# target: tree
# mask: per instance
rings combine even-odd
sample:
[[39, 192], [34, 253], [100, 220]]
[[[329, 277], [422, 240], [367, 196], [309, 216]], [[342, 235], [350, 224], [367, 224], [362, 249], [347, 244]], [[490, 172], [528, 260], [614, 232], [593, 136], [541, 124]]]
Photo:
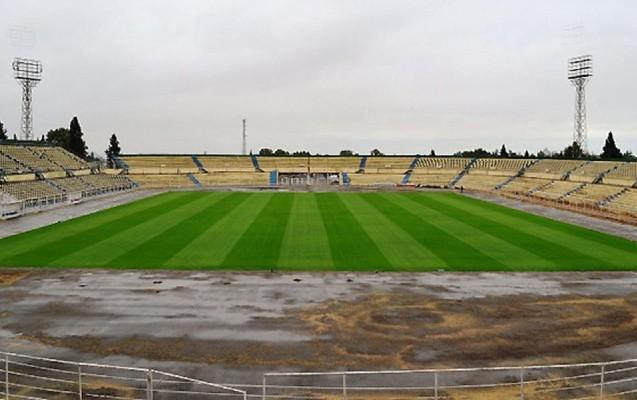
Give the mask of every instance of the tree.
[[528, 150], [526, 150], [525, 149], [524, 158], [530, 158], [530, 156]]
[[105, 152], [107, 160], [106, 160], [108, 168], [114, 168], [115, 166], [114, 160], [114, 156], [119, 156], [121, 152], [121, 148], [117, 136], [113, 133], [109, 140], [109, 146]]
[[470, 151], [464, 151], [453, 154], [458, 157], [472, 158], [481, 157], [488, 157], [492, 155], [491, 153], [490, 153], [486, 150], [482, 148], [478, 148]]
[[64, 128], [59, 128], [47, 131], [46, 140], [51, 143], [55, 145], [60, 146], [67, 150], [70, 150], [69, 143], [69, 135], [70, 133], [68, 129]]
[[2, 121], [0, 121], [0, 141], [3, 141], [8, 140], [7, 132]]
[[83, 138], [83, 133], [80, 125], [78, 121], [77, 117], [73, 117], [70, 124], [69, 135], [69, 151], [83, 159], [87, 159], [87, 147], [85, 142]]
[[354, 154], [352, 150], [341, 150], [339, 154], [341, 156], [353, 156]]
[[608, 133], [607, 138], [603, 147], [603, 151], [601, 155], [600, 155], [602, 159], [618, 159], [622, 158], [622, 153], [620, 149], [616, 145], [613, 135], [612, 131]]
[[508, 157], [509, 155], [505, 145], [503, 144], [500, 150], [499, 155], [501, 157]]
[[564, 158], [571, 159], [579, 159], [583, 157], [584, 153], [582, 149], [579, 144], [575, 141], [574, 140], [573, 144], [565, 148], [562, 154]]
[[378, 149], [374, 149], [370, 152], [371, 156], [384, 156], [384, 154]]
[[630, 151], [626, 151], [623, 155], [623, 159], [627, 161], [633, 161], [637, 160], [637, 157]]
[[436, 156], [435, 150], [433, 148], [430, 153], [430, 156]]
[[262, 156], [272, 156], [274, 153], [272, 149], [268, 148], [262, 148], [261, 150], [260, 148], [259, 155]]
[[289, 152], [279, 148], [279, 149], [276, 150], [273, 155], [276, 156], [289, 156]]

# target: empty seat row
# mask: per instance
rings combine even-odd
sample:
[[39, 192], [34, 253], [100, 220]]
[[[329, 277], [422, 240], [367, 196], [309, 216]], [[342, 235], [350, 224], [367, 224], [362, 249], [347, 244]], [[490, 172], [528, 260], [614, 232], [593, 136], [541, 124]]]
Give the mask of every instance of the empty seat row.
[[479, 173], [491, 175], [512, 176], [516, 175], [521, 170], [533, 162], [533, 160], [527, 159], [511, 159], [507, 158], [495, 159], [484, 158], [477, 160], [471, 169], [471, 173]]
[[563, 199], [564, 200], [571, 203], [577, 203], [587, 205], [595, 205], [625, 190], [625, 188], [616, 186], [596, 184], [588, 184], [577, 191], [570, 194]]
[[48, 159], [65, 169], [72, 170], [89, 169], [90, 167], [87, 162], [60, 147], [29, 147], [35, 153], [39, 153], [43, 155]]
[[254, 166], [251, 157], [247, 156], [225, 156], [204, 155], [200, 156], [196, 156], [203, 166], [208, 171], [224, 171], [228, 172], [233, 171], [254, 171]]
[[534, 177], [550, 179], [562, 179], [565, 175], [586, 163], [580, 160], [565, 160], [543, 159], [527, 168], [524, 175], [530, 177]]
[[583, 184], [577, 182], [563, 181], [556, 180], [549, 183], [540, 187], [535, 189], [531, 194], [534, 197], [543, 199], [548, 200], [558, 200], [570, 192], [577, 189]]
[[628, 214], [633, 216], [637, 216], [637, 189], [627, 189], [611, 201], [601, 206], [604, 209], [615, 213], [624, 214]]
[[69, 177], [56, 179], [42, 180], [32, 180], [0, 184], [0, 191], [5, 194], [16, 200], [22, 200], [62, 195], [68, 193], [81, 192], [79, 193], [132, 188], [134, 184], [131, 180], [124, 176], [116, 176], [100, 174], [96, 175], [89, 175], [78, 177]]
[[17, 161], [26, 167], [33, 171], [45, 171], [62, 170], [63, 168], [47, 158], [45, 154], [33, 152], [29, 147], [10, 145], [0, 145], [0, 152], [9, 157]]
[[500, 185], [508, 178], [503, 176], [498, 176], [466, 174], [455, 184], [455, 187], [458, 188], [462, 187], [474, 190], [485, 191], [491, 191], [495, 190], [496, 186]]
[[467, 158], [443, 157], [421, 157], [417, 162], [414, 171], [415, 172], [422, 170], [435, 170], [456, 171], [458, 173], [466, 168], [471, 161], [471, 159]]
[[401, 156], [375, 156], [366, 158], [365, 173], [403, 173], [408, 170], [414, 160], [415, 157]]
[[53, 185], [46, 181], [36, 180], [38, 181], [28, 181], [4, 184], [0, 185], [0, 190], [5, 194], [10, 196], [16, 200], [22, 200], [55, 196], [63, 194], [63, 193]]

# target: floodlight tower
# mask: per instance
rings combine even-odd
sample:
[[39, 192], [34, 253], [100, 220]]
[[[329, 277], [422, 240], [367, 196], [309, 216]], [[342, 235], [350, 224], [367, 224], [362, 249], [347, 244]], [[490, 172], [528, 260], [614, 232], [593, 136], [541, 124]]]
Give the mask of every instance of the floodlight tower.
[[21, 58], [15, 58], [12, 64], [16, 79], [22, 87], [23, 91], [22, 98], [22, 117], [21, 124], [22, 138], [25, 140], [33, 140], [32, 129], [32, 89], [40, 82], [43, 69], [41, 62], [36, 60]]
[[592, 55], [582, 55], [584, 56], [575, 57], [568, 59], [568, 80], [574, 85], [576, 90], [575, 105], [574, 134], [574, 141], [578, 143], [583, 150], [587, 151], [587, 132], [586, 115], [585, 92], [585, 86], [593, 75], [592, 62]]
[[246, 155], [247, 153], [247, 143], [246, 138], [247, 140], [246, 131], [246, 119], [242, 119], [243, 128], [242, 133], [242, 155]]

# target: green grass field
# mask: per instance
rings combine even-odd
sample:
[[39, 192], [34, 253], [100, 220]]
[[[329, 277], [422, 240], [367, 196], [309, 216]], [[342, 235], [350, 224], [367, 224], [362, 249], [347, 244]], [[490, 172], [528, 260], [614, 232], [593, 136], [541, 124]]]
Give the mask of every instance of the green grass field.
[[432, 270], [501, 270], [528, 271], [551, 270], [620, 270], [637, 268], [637, 243], [620, 238], [451, 193], [241, 193], [176, 192], [164, 194], [0, 240], [0, 266], [206, 269], [363, 270], [427, 271]]

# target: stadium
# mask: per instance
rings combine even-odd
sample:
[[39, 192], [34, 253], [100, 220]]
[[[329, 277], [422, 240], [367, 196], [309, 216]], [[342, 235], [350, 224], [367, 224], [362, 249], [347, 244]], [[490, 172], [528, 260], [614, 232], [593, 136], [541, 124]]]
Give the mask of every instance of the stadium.
[[[163, 26], [174, 17], [156, 8], [153, 24], [134, 14], [134, 29], [125, 13], [153, 8], [152, 4], [112, 4], [101, 10], [120, 14], [94, 16], [90, 5], [52, 6], [77, 23], [76, 12], [92, 21], [77, 30], [99, 40], [100, 46], [81, 47], [88, 58], [109, 54], [114, 64], [78, 63], [72, 73], [61, 72], [57, 49], [47, 70], [58, 90], [63, 79], [90, 85], [91, 79], [81, 68], [87, 66], [103, 74], [86, 93], [75, 89], [46, 102], [37, 102], [44, 68], [38, 59], [13, 58], [13, 79], [0, 75], [0, 86], [16, 79], [22, 91], [21, 118], [7, 128], [0, 120], [0, 399], [54, 400], [87, 399], [138, 400], [198, 399], [327, 400], [339, 399], [528, 400], [637, 400], [637, 158], [629, 151], [621, 152], [611, 131], [600, 154], [593, 153], [600, 136], [588, 137], [584, 88], [593, 75], [591, 55], [568, 58], [566, 76], [575, 89], [574, 132], [559, 133], [572, 143], [561, 152], [516, 153], [507, 149], [462, 151], [480, 140], [490, 144], [502, 137], [471, 127], [455, 142], [446, 133], [420, 134], [428, 128], [392, 92], [403, 75], [415, 86], [410, 70], [401, 64], [381, 70], [392, 84], [378, 80], [373, 97], [350, 92], [339, 76], [348, 72], [347, 57], [332, 55], [336, 74], [323, 76], [331, 99], [320, 107], [311, 100], [320, 94], [299, 83], [313, 80], [302, 62], [271, 92], [263, 81], [241, 94], [241, 106], [280, 118], [274, 109], [288, 107], [293, 123], [304, 120], [305, 100], [313, 118], [303, 126], [319, 125], [311, 134], [277, 134], [265, 117], [251, 126], [250, 138], [260, 150], [250, 151], [245, 120], [232, 105], [235, 89], [224, 86], [259, 56], [244, 49], [221, 54], [198, 42], [207, 35], [232, 42], [243, 28], [228, 28], [223, 22], [237, 10], [188, 1], [201, 16], [174, 10], [180, 30]], [[246, 27], [262, 17], [276, 25], [283, 14], [300, 18], [289, 28], [260, 31], [252, 40], [276, 30], [274, 43], [292, 46], [292, 32], [317, 22], [321, 31], [335, 20], [361, 24], [351, 11], [364, 14], [360, 6], [334, 5], [327, 18], [319, 12], [327, 2], [303, 17], [304, 7], [272, 5], [278, 17], [254, 3], [236, 9], [254, 11]], [[406, 28], [410, 16], [421, 29], [424, 20], [414, 15], [426, 11], [447, 22], [445, 14], [430, 8], [370, 4], [371, 32], [392, 32], [391, 50], [404, 38], [421, 37]], [[169, 60], [180, 67], [174, 77], [199, 76], [208, 57], [227, 66], [216, 85], [170, 91], [176, 81], [161, 81], [161, 61], [135, 75], [135, 53], [145, 61]], [[340, 105], [355, 113], [359, 101], [370, 115], [376, 103], [412, 119], [407, 125], [387, 116], [391, 128], [384, 141], [360, 128], [358, 117], [330, 119]], [[459, 113], [484, 124], [491, 95], [486, 91], [468, 107], [460, 95], [442, 96], [431, 111], [452, 127]], [[55, 118], [71, 109], [81, 109], [84, 131], [74, 116], [68, 128], [54, 128], [42, 135], [33, 121], [32, 102]], [[241, 121], [242, 131], [227, 133], [196, 106], [198, 96], [219, 107], [214, 112]], [[312, 64], [328, 58], [346, 42], [343, 32], [317, 49], [298, 51]], [[32, 51], [30, 29], [13, 25], [6, 36], [21, 52]], [[145, 26], [153, 32], [144, 50], [107, 52], [112, 42], [125, 49]], [[507, 130], [513, 116], [537, 124], [526, 114], [497, 112], [491, 130]], [[171, 125], [167, 110], [185, 125], [165, 136], [152, 119]], [[124, 102], [142, 99], [132, 114], [120, 113], [111, 96]], [[328, 152], [271, 150], [268, 146], [294, 147], [297, 142], [304, 148], [332, 149]], [[253, 62], [259, 68], [290, 63], [279, 50], [268, 50], [286, 61]], [[166, 31], [183, 39], [169, 38], [155, 55], [150, 49]], [[197, 63], [176, 60], [192, 44]], [[110, 136], [104, 159], [90, 149]], [[544, 132], [534, 137], [512, 136], [511, 141], [543, 142]], [[327, 126], [346, 125], [351, 133], [334, 135]], [[451, 61], [444, 60], [453, 78], [463, 80]], [[352, 76], [376, 69], [357, 63]], [[4, 10], [17, 19], [23, 12], [15, 5]], [[200, 125], [214, 138], [189, 132]], [[221, 104], [205, 97], [219, 89]], [[383, 155], [379, 143], [398, 151]], [[372, 34], [373, 50], [384, 40]], [[415, 149], [422, 149], [455, 148], [445, 153]], [[505, 44], [503, 32], [488, 31]], [[375, 148], [360, 154], [346, 148]], [[623, 120], [617, 113], [609, 113], [607, 120]], [[111, 108], [98, 107], [102, 96]]]

